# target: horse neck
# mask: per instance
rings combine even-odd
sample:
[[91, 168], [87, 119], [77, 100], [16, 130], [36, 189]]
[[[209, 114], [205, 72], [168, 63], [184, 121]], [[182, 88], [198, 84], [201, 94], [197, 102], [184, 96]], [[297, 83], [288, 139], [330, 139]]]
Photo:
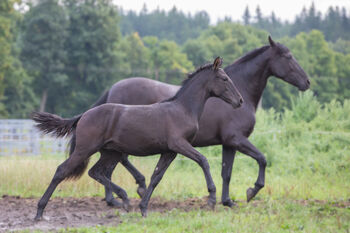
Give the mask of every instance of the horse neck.
[[210, 96], [209, 90], [206, 86], [207, 82], [208, 82], [208, 78], [204, 77], [192, 77], [193, 80], [189, 80], [190, 83], [182, 90], [180, 95], [175, 99], [176, 103], [180, 104], [185, 110], [187, 112], [193, 117], [194, 117], [199, 121], [201, 115], [203, 111], [206, 101]]
[[267, 50], [248, 61], [237, 64], [233, 64], [226, 68], [225, 71], [235, 84], [243, 97], [245, 103], [253, 107], [256, 112], [257, 107], [267, 83], [268, 78], [271, 74], [269, 70], [270, 49]]

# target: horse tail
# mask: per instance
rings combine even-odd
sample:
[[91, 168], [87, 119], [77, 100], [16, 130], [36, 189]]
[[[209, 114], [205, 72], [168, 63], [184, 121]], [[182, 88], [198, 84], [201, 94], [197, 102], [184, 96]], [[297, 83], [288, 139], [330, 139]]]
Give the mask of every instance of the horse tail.
[[37, 123], [35, 127], [46, 134], [47, 134], [51, 133], [57, 137], [62, 137], [70, 135], [75, 128], [77, 123], [81, 117], [80, 115], [72, 118], [66, 119], [62, 118], [59, 116], [50, 113], [44, 112], [33, 112], [31, 118]]
[[[89, 158], [85, 160], [74, 169], [66, 178], [67, 179], [72, 179], [72, 180], [80, 178], [86, 170], [89, 163], [90, 157]], [[76, 144], [76, 138], [75, 127], [72, 131], [72, 136], [68, 144], [69, 150], [69, 156], [74, 152]], [[109, 91], [106, 91], [92, 106], [92, 107], [96, 107], [103, 104], [107, 102]], [[82, 114], [75, 116], [78, 120], [81, 118]]]

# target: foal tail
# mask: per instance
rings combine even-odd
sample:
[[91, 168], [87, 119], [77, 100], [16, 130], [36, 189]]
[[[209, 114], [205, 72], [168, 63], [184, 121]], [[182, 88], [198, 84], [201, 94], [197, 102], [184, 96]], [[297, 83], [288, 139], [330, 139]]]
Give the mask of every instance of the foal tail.
[[[75, 149], [76, 141], [76, 135], [75, 130], [78, 122], [83, 114], [78, 115], [72, 118], [64, 119], [56, 115], [48, 113], [42, 112], [35, 112], [32, 114], [32, 118], [37, 124], [36, 126], [38, 129], [46, 134], [50, 133], [57, 137], [61, 137], [68, 136], [72, 134], [72, 136], [68, 145], [70, 147], [69, 152], [69, 156], [71, 156]], [[90, 157], [76, 167], [65, 179], [76, 179], [80, 178], [86, 169], [88, 165]], [[108, 95], [108, 91], [104, 93], [92, 107], [95, 107], [103, 104], [107, 102]]]
[[68, 119], [64, 119], [59, 116], [50, 113], [42, 112], [33, 112], [32, 117], [33, 120], [37, 123], [36, 126], [39, 130], [46, 134], [50, 133], [57, 137], [62, 137], [70, 135], [76, 127], [77, 122], [78, 122], [81, 117], [81, 115]]
[[[67, 136], [73, 133], [73, 135], [70, 141], [70, 148], [69, 157], [73, 153], [75, 146], [75, 140], [76, 138], [75, 131], [77, 123], [82, 115], [76, 116], [72, 118], [68, 119], [61, 118], [61, 117], [50, 113], [42, 112], [34, 112], [32, 115], [32, 119], [37, 123], [36, 126], [39, 130], [46, 134], [50, 133], [57, 137], [62, 137]], [[65, 179], [77, 179], [83, 174], [86, 169], [89, 162], [89, 158], [82, 163], [77, 166]]]

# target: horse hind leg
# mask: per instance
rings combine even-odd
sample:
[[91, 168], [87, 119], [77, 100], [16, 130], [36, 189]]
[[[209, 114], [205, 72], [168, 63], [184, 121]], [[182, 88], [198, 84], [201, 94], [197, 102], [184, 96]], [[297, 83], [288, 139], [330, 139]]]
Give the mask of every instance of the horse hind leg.
[[130, 172], [136, 181], [136, 182], [138, 185], [137, 191], [138, 195], [142, 198], [145, 195], [146, 189], [145, 177], [132, 165], [128, 159], [128, 155], [127, 154], [123, 154], [121, 163], [122, 163], [125, 168]]
[[[104, 172], [105, 177], [109, 180], [111, 180], [112, 174], [116, 166], [119, 162], [121, 160], [117, 157], [114, 157], [114, 158], [109, 155], [113, 155], [113, 151], [105, 150], [101, 150], [100, 153], [101, 153], [101, 157], [107, 157], [108, 155], [111, 158], [108, 163], [106, 161], [106, 164]], [[113, 195], [113, 192], [109, 185], [107, 186], [105, 186], [105, 199], [107, 203], [107, 205], [115, 207], [122, 207], [122, 203], [115, 199]]]
[[[145, 177], [132, 165], [128, 159], [128, 155], [126, 154], [122, 154], [121, 164], [129, 171], [136, 181], [138, 185], [137, 192], [141, 199], [146, 191], [146, 188]], [[105, 199], [108, 205], [110, 206], [121, 207], [122, 205], [120, 202], [116, 200], [113, 196], [112, 190], [107, 186], [105, 186]], [[108, 165], [105, 169], [105, 175], [107, 179], [111, 180], [112, 174], [115, 168], [119, 161], [119, 159], [112, 159], [111, 157], [111, 160]], [[101, 150], [101, 154], [114, 154], [114, 151]]]
[[68, 159], [64, 161], [61, 165], [59, 165], [51, 182], [49, 186], [42, 197], [38, 203], [37, 212], [37, 213], [34, 219], [35, 220], [37, 221], [42, 219], [43, 212], [52, 194], [56, 188], [62, 181], [70, 176], [74, 170], [74, 169], [80, 165], [94, 153], [94, 152], [89, 153], [85, 153], [83, 154], [76, 151], [72, 153]]
[[99, 160], [98, 160], [94, 166], [90, 169], [88, 173], [90, 177], [91, 177], [106, 187], [106, 188], [111, 190], [117, 194], [123, 201], [123, 208], [127, 211], [129, 211], [130, 206], [129, 201], [127, 194], [124, 189], [115, 184], [109, 179], [106, 177], [105, 172], [106, 168], [107, 168], [111, 161], [115, 163], [116, 161], [119, 162], [121, 158], [121, 154], [116, 152], [116, 153], [111, 154], [105, 151], [101, 154], [101, 156]]

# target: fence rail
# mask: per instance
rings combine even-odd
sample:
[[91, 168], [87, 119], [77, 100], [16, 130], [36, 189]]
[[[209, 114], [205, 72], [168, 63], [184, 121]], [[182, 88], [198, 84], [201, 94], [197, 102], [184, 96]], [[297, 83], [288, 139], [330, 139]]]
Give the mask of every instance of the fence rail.
[[30, 120], [5, 119], [0, 119], [0, 156], [7, 155], [5, 156], [22, 155], [36, 155], [48, 153], [65, 153], [68, 139], [64, 138], [55, 138], [48, 135], [44, 135], [37, 130], [34, 126], [34, 121]]

